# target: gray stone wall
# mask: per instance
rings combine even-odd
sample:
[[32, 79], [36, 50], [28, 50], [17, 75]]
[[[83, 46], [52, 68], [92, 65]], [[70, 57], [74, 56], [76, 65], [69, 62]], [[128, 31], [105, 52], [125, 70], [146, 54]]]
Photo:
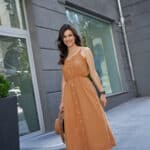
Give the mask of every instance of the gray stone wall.
[[150, 69], [148, 69], [150, 65], [150, 19], [150, 1], [148, 0], [131, 0], [133, 1], [125, 0], [120, 1], [122, 2], [123, 11], [125, 19], [127, 33], [129, 45], [130, 50], [133, 63], [134, 71], [135, 74], [138, 91], [138, 95], [141, 96], [150, 96]]

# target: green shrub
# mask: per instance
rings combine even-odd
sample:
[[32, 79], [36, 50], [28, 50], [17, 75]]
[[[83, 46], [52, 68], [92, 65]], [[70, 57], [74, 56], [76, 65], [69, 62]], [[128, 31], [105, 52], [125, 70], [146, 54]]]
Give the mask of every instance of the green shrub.
[[3, 75], [0, 75], [0, 98], [5, 97], [9, 96], [8, 95], [8, 92], [10, 88], [10, 82], [6, 79], [5, 79]]

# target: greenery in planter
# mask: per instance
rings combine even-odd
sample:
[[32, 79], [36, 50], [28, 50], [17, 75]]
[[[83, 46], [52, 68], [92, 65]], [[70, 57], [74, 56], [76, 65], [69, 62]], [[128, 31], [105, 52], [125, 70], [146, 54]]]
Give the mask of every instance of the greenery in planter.
[[8, 95], [8, 94], [10, 87], [10, 82], [2, 75], [0, 75], [0, 98], [7, 97]]

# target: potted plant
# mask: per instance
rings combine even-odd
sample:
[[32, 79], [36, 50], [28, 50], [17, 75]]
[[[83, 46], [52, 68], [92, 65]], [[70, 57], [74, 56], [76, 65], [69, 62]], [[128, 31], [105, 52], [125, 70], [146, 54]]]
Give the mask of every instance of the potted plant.
[[10, 88], [10, 84], [8, 80], [5, 79], [3, 75], [0, 75], [0, 97], [1, 99], [8, 96], [8, 92]]
[[9, 82], [3, 75], [0, 75], [0, 149], [5, 150], [19, 150], [19, 141], [18, 124], [17, 106], [17, 97], [15, 96], [9, 96], [10, 83]]

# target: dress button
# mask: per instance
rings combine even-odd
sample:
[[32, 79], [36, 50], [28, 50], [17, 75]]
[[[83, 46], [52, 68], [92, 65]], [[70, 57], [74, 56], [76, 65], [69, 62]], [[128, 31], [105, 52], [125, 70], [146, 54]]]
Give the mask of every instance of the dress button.
[[78, 114], [81, 114], [79, 113], [81, 112], [77, 111]]

